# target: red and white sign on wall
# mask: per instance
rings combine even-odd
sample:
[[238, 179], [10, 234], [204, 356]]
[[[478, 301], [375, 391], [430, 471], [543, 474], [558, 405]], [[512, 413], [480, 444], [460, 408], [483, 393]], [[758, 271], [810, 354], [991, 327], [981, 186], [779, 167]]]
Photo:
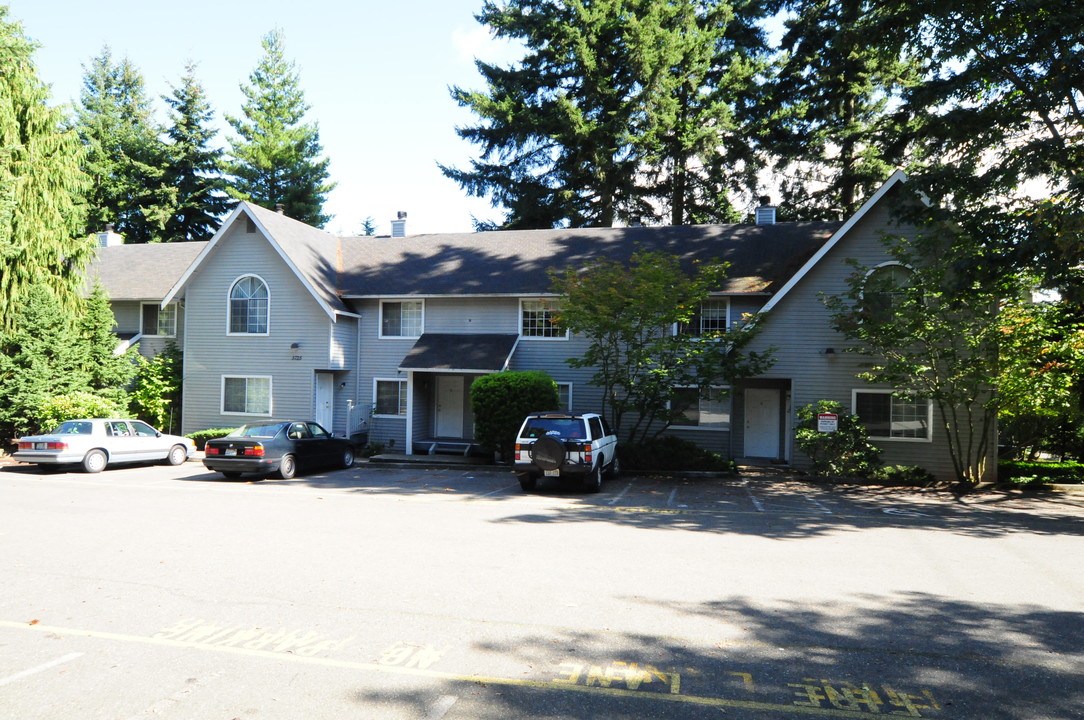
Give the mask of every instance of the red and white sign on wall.
[[834, 413], [819, 413], [817, 416], [817, 428], [819, 432], [834, 432], [838, 431], [838, 415]]

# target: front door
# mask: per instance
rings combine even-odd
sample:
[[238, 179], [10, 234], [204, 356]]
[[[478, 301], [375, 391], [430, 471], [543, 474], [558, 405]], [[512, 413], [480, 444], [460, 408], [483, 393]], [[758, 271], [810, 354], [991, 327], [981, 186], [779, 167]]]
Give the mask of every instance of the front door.
[[779, 457], [780, 437], [780, 410], [781, 402], [780, 391], [776, 389], [754, 388], [746, 388], [745, 393], [745, 426], [744, 453], [745, 457], [762, 457], [775, 458]]
[[436, 375], [436, 404], [435, 433], [438, 438], [463, 438], [464, 418], [464, 376], [448, 375]]
[[315, 421], [327, 430], [332, 433], [333, 416], [334, 378], [332, 373], [320, 372], [316, 374]]

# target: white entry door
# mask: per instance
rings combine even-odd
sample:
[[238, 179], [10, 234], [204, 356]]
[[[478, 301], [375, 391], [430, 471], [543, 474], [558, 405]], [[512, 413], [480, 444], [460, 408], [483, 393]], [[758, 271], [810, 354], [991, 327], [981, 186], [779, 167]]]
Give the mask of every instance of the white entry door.
[[745, 392], [745, 421], [744, 456], [749, 457], [764, 457], [775, 458], [779, 457], [780, 437], [780, 412], [781, 400], [780, 391], [775, 389], [747, 388]]
[[436, 375], [436, 401], [435, 434], [441, 438], [462, 438], [464, 426], [463, 420], [464, 410], [464, 380], [463, 376], [447, 375]]
[[331, 373], [321, 372], [316, 374], [315, 414], [314, 419], [329, 432], [333, 432], [333, 418], [334, 378]]

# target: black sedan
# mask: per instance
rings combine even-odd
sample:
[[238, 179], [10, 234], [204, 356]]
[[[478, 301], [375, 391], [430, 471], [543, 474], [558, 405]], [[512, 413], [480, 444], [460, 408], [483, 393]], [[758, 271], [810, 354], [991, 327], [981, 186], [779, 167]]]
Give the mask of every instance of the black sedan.
[[238, 478], [242, 473], [277, 474], [279, 478], [288, 479], [294, 477], [298, 470], [319, 467], [350, 468], [354, 461], [354, 447], [348, 439], [335, 437], [316, 422], [291, 420], [245, 425], [228, 436], [207, 441], [203, 463], [210, 470], [219, 472], [227, 478]]

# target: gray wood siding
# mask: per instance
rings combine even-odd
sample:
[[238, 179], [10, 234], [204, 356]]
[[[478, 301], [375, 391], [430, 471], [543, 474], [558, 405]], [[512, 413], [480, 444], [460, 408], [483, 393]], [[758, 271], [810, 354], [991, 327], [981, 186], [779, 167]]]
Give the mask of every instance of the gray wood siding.
[[[185, 355], [184, 430], [188, 432], [209, 427], [234, 427], [259, 417], [221, 413], [221, 380], [223, 376], [270, 376], [272, 380], [272, 415], [277, 418], [314, 416], [315, 370], [335, 369], [330, 358], [331, 320], [260, 233], [245, 233], [244, 223], [238, 223], [229, 236], [225, 236], [194, 274], [185, 292], [186, 304], [185, 322], [187, 342]], [[258, 275], [270, 290], [268, 335], [227, 335], [228, 293], [234, 282], [245, 274]], [[290, 348], [293, 342], [301, 346], [296, 350]]]
[[[791, 380], [792, 395], [790, 407], [790, 457], [796, 466], [808, 469], [808, 459], [793, 446], [793, 426], [796, 421], [796, 409], [824, 398], [840, 402], [848, 412], [852, 411], [852, 390], [882, 387], [868, 384], [856, 377], [863, 361], [859, 356], [840, 352], [848, 344], [845, 338], [830, 328], [828, 311], [823, 304], [821, 294], [844, 292], [853, 269], [844, 262], [850, 257], [871, 268], [887, 260], [881, 240], [882, 232], [903, 233], [891, 223], [886, 210], [874, 209], [859, 222], [836, 247], [779, 302], [763, 320], [763, 330], [751, 347], [759, 350], [775, 345], [775, 364], [763, 377]], [[942, 478], [951, 479], [954, 474], [943, 429], [938, 427], [935, 413], [931, 442], [878, 439], [875, 443], [882, 451], [882, 460], [887, 464], [919, 465]], [[836, 351], [831, 354], [824, 353], [828, 347]]]

